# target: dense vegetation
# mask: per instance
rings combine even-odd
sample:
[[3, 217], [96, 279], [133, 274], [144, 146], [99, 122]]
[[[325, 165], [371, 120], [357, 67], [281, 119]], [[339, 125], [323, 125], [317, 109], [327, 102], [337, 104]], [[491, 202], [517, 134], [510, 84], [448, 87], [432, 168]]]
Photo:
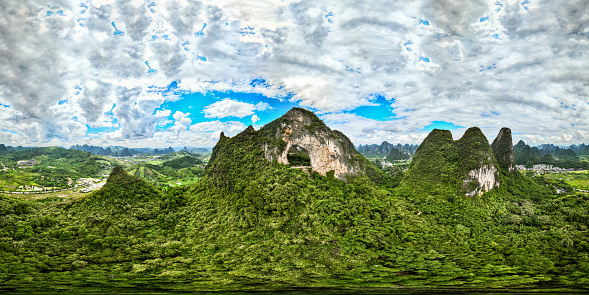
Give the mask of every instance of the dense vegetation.
[[434, 129], [422, 143], [416, 152], [410, 165], [406, 176], [403, 180], [403, 190], [407, 190], [412, 194], [437, 194], [451, 197], [457, 194], [462, 194], [474, 188], [470, 186], [478, 186], [477, 181], [467, 184], [463, 181], [467, 176], [469, 171], [485, 166], [497, 166], [493, 152], [486, 138], [479, 128], [474, 127], [468, 129], [459, 140], [454, 141], [451, 132], [447, 130]]
[[410, 159], [412, 157], [407, 153], [405, 153], [396, 148], [392, 148], [387, 156], [386, 155], [385, 161], [390, 162], [401, 161]]
[[[0, 153], [0, 191], [15, 192], [22, 191], [39, 193], [45, 191], [71, 189], [84, 181], [76, 181], [82, 178], [102, 178], [108, 175], [115, 166], [122, 165], [129, 170], [132, 175], [144, 178], [157, 186], [162, 185], [175, 185], [179, 182], [185, 184], [196, 182], [204, 173], [204, 163], [206, 156], [198, 154], [191, 154], [186, 151], [172, 152], [164, 155], [136, 156], [131, 158], [119, 159], [106, 156], [101, 156], [74, 149], [67, 150], [59, 147], [21, 148], [4, 147]], [[125, 147], [122, 151], [129, 150]], [[23, 161], [27, 163], [17, 164]]]
[[[328, 172], [326, 176], [267, 161], [259, 144], [265, 133], [249, 129], [232, 138], [221, 137], [202, 178], [192, 186], [161, 191], [142, 179], [130, 175], [120, 168], [114, 169], [103, 189], [78, 200], [46, 200], [34, 202], [8, 197], [0, 198], [0, 290], [80, 291], [156, 289], [175, 290], [269, 290], [299, 288], [384, 288], [489, 290], [490, 288], [584, 290], [589, 286], [589, 196], [579, 193], [555, 195], [552, 188], [537, 184], [520, 175], [500, 169], [501, 185], [480, 197], [470, 198], [457, 192], [451, 173], [480, 164], [474, 154], [491, 149], [481, 132], [473, 129], [462, 140], [454, 141], [443, 131], [434, 131], [420, 147], [415, 158], [423, 163], [414, 163], [399, 186], [403, 173], [395, 172], [375, 183], [370, 175], [350, 176], [341, 181]], [[450, 190], [424, 170], [428, 160], [450, 184]], [[435, 182], [427, 189], [417, 189], [419, 173], [423, 173], [421, 184]], [[451, 167], [460, 164], [467, 168]]]

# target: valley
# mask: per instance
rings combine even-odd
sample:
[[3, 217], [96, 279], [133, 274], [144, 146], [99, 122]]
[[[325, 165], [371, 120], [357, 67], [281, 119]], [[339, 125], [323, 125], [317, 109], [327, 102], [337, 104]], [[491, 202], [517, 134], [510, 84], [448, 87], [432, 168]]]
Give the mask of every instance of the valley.
[[0, 193], [16, 196], [20, 195], [24, 196], [35, 195], [34, 199], [57, 196], [62, 198], [79, 197], [85, 194], [101, 188], [112, 169], [118, 165], [128, 170], [131, 174], [145, 179], [156, 186], [175, 186], [188, 185], [196, 182], [202, 176], [207, 155], [191, 154], [185, 151], [173, 152], [164, 155], [142, 154], [126, 157], [101, 156], [72, 149], [68, 150], [56, 147], [33, 148], [11, 153], [0, 153], [0, 162], [2, 166], [0, 173]]

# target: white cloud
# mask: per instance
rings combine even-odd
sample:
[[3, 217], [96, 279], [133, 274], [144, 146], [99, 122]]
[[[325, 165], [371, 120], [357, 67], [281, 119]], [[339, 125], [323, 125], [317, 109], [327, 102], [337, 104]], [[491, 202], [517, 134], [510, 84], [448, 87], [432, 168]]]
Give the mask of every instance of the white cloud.
[[254, 114], [251, 119], [252, 123], [253, 124], [255, 125], [260, 119], [257, 115]]
[[252, 115], [254, 114], [254, 110], [265, 110], [270, 107], [265, 103], [261, 102], [256, 105], [238, 101], [227, 98], [222, 100], [205, 107], [203, 111], [206, 118], [215, 118], [236, 117], [241, 118]]
[[187, 130], [192, 121], [189, 117], [190, 113], [184, 113], [180, 111], [176, 111], [173, 116], [173, 117], [175, 121], [174, 125], [170, 128], [171, 131], [176, 132], [176, 136], [178, 137], [180, 133], [180, 132], [185, 131]]
[[[435, 0], [394, 1], [252, 1], [222, 0], [210, 2], [187, 0], [153, 2], [117, 0], [101, 1], [60, 0], [50, 5], [37, 0], [1, 1], [0, 45], [0, 103], [11, 107], [0, 110], [0, 130], [15, 131], [1, 134], [8, 144], [44, 144], [55, 141], [67, 143], [82, 140], [88, 128], [121, 126], [116, 133], [103, 135], [103, 140], [142, 142], [164, 135], [155, 126], [165, 118], [155, 112], [163, 103], [179, 99], [171, 94], [154, 95], [152, 89], [163, 89], [176, 80], [181, 91], [207, 92], [212, 90], [257, 93], [283, 100], [292, 95], [292, 100], [326, 114], [350, 111], [359, 106], [372, 104], [370, 97], [375, 93], [394, 99], [395, 117], [404, 119], [377, 126], [352, 127], [368, 122], [360, 118], [350, 118], [349, 125], [358, 143], [386, 139], [396, 129], [407, 135], [438, 119], [464, 126], [477, 125], [490, 132], [506, 126], [535, 139], [565, 144], [589, 142], [589, 134], [577, 132], [589, 129], [588, 81], [589, 71], [589, 2], [584, 0], [532, 2], [483, 0], [469, 1]], [[270, 109], [266, 103], [249, 103], [226, 99], [209, 105], [204, 111], [206, 118], [248, 117]], [[164, 140], [180, 140], [187, 129]], [[263, 86], [249, 84], [252, 79], [265, 79]], [[175, 121], [178, 131], [189, 124]]]

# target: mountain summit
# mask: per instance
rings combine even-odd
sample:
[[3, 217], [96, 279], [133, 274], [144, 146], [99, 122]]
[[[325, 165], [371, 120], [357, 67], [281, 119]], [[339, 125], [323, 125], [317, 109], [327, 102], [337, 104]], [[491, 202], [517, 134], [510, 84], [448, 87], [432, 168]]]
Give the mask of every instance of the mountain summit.
[[491, 145], [493, 152], [498, 163], [502, 168], [506, 169], [510, 172], [513, 172], [516, 168], [515, 169], [514, 153], [514, 149], [512, 143], [512, 138], [511, 129], [505, 127], [500, 130], [498, 135], [495, 139]]
[[328, 172], [333, 170], [336, 177], [340, 178], [346, 175], [355, 175], [364, 173], [363, 157], [357, 152], [352, 142], [342, 133], [336, 130], [332, 130], [323, 123], [313, 112], [300, 108], [293, 108], [280, 118], [262, 128], [261, 132], [268, 134], [267, 142], [261, 144], [265, 158], [272, 162], [276, 160], [282, 164], [290, 164], [288, 156], [295, 149], [302, 150], [308, 154], [312, 170], [324, 175]]
[[404, 181], [407, 186], [424, 193], [463, 194], [469, 196], [480, 195], [500, 185], [498, 165], [495, 155], [485, 136], [478, 127], [470, 127], [459, 140], [454, 141], [451, 132], [447, 130], [434, 129], [426, 138], [418, 148], [408, 170], [407, 175]]
[[293, 108], [281, 117], [269, 123], [257, 131], [251, 126], [231, 139], [223, 134], [214, 149], [207, 170], [215, 172], [218, 176], [224, 161], [228, 161], [237, 150], [241, 151], [241, 158], [251, 155], [259, 154], [270, 163], [275, 162], [281, 164], [292, 165], [306, 162], [300, 158], [307, 158], [307, 162], [302, 166], [325, 176], [332, 170], [335, 177], [343, 179], [348, 175], [374, 174], [379, 173], [378, 169], [368, 162], [355, 148], [352, 142], [343, 133], [329, 128], [311, 111], [300, 108]]

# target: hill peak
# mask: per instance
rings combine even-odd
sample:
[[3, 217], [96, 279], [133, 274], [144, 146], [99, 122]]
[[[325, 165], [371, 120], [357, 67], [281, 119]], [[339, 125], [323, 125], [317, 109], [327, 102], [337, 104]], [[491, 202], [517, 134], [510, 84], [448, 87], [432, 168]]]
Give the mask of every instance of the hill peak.
[[[502, 168], [506, 169], [510, 172], [513, 172], [515, 170], [514, 155], [514, 151], [512, 143], [512, 139], [511, 128], [503, 127], [491, 145], [496, 159], [498, 163]], [[520, 140], [522, 143], [524, 142]]]
[[479, 195], [499, 185], [499, 176], [495, 158], [487, 139], [479, 127], [470, 127], [459, 140], [454, 141], [449, 130], [433, 129], [417, 150], [407, 172], [405, 183], [417, 190], [427, 193], [435, 193], [441, 191], [448, 195], [460, 193], [469, 196]]
[[90, 195], [87, 199], [89, 201], [104, 201], [108, 200], [112, 201], [114, 200], [126, 202], [144, 201], [160, 197], [159, 193], [152, 185], [141, 178], [129, 174], [120, 166], [116, 166], [110, 173], [105, 185], [99, 190]]
[[342, 133], [336, 130], [331, 129], [311, 111], [300, 108], [293, 108], [284, 115], [275, 121], [263, 127], [262, 130], [270, 135], [271, 141], [262, 145], [265, 158], [271, 161], [275, 160], [282, 164], [289, 164], [288, 153], [294, 149], [301, 150], [308, 154], [310, 161], [310, 165], [313, 170], [323, 175], [333, 170], [336, 177], [340, 178], [346, 175], [353, 175], [363, 173], [363, 169], [356, 155], [359, 155], [351, 141]]
[[215, 146], [208, 166], [211, 170], [218, 170], [229, 155], [221, 156], [223, 154], [232, 153], [236, 150], [244, 150], [246, 145], [257, 146], [251, 153], [260, 152], [266, 160], [287, 165], [291, 164], [289, 158], [293, 154], [305, 154], [308, 162], [305, 166], [323, 175], [333, 170], [334, 176], [342, 179], [347, 175], [365, 174], [369, 169], [378, 169], [372, 166], [355, 148], [351, 141], [343, 133], [331, 129], [311, 111], [301, 108], [292, 108], [281, 117], [267, 124], [257, 131], [253, 127], [249, 127], [232, 138], [225, 138]]

